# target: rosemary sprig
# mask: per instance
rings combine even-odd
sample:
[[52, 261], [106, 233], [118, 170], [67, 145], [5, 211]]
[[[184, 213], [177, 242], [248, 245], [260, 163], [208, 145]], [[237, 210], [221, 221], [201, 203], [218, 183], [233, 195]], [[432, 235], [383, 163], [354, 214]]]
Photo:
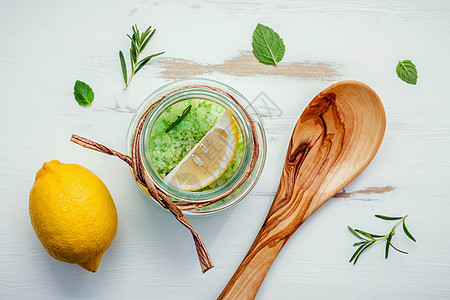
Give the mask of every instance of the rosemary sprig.
[[358, 246], [357, 250], [354, 253], [348, 262], [355, 264], [359, 258], [362, 253], [375, 243], [379, 241], [386, 240], [385, 253], [385, 258], [388, 259], [389, 250], [391, 247], [395, 250], [401, 253], [408, 254], [408, 253], [404, 251], [399, 249], [392, 244], [392, 239], [395, 234], [395, 230], [398, 224], [402, 223], [402, 227], [405, 235], [413, 241], [416, 242], [416, 240], [409, 231], [406, 226], [405, 221], [408, 215], [401, 217], [393, 217], [381, 215], [375, 215], [375, 217], [385, 220], [390, 221], [395, 220], [399, 220], [394, 226], [388, 234], [384, 235], [380, 235], [369, 233], [359, 229], [354, 229], [348, 226], [349, 231], [354, 235], [360, 239], [361, 241], [353, 243], [353, 246]]
[[189, 105], [189, 106], [185, 108], [180, 116], [172, 123], [166, 128], [165, 133], [167, 133], [177, 126], [189, 113], [191, 109], [192, 105]]
[[147, 28], [144, 32], [140, 33], [136, 25], [132, 26], [133, 32], [131, 36], [128, 33], [127, 35], [131, 42], [131, 46], [129, 51], [130, 55], [131, 76], [127, 79], [127, 71], [125, 59], [122, 51], [119, 51], [119, 55], [123, 76], [126, 85], [124, 89], [125, 91], [128, 86], [131, 80], [138, 71], [143, 67], [153, 58], [160, 55], [166, 52], [161, 52], [151, 55], [139, 60], [139, 57], [141, 53], [147, 45], [149, 41], [153, 36], [156, 31], [156, 29], [151, 30], [151, 26]]

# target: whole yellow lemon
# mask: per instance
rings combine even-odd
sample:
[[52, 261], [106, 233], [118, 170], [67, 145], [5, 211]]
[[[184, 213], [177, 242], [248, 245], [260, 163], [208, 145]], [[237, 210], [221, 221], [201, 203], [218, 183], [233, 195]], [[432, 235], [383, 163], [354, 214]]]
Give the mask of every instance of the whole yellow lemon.
[[77, 164], [63, 164], [56, 160], [45, 163], [42, 168], [37, 172], [35, 181], [30, 193], [29, 202], [29, 211], [32, 224], [36, 234], [46, 251], [54, 258], [64, 262], [76, 264], [89, 271], [94, 272], [98, 269], [102, 256], [114, 239], [117, 229], [117, 214], [114, 202], [105, 184], [91, 171]]

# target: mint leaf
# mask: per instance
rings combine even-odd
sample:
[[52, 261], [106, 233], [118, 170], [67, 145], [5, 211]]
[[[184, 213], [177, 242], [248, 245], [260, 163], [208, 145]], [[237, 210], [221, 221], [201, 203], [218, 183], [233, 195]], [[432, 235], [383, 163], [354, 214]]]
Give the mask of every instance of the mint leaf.
[[77, 80], [74, 87], [74, 96], [79, 105], [84, 106], [88, 106], [89, 104], [90, 106], [93, 101], [94, 97], [94, 93], [90, 86], [87, 84], [81, 81]]
[[412, 60], [402, 60], [404, 61], [399, 61], [398, 66], [397, 64], [396, 70], [398, 77], [407, 83], [415, 85], [417, 82], [418, 75], [417, 72], [415, 65], [410, 61]]
[[253, 33], [252, 42], [253, 52], [255, 56], [261, 63], [269, 65], [276, 65], [283, 58], [285, 51], [285, 46], [282, 39], [280, 37], [274, 30], [268, 27], [261, 24], [258, 24]]

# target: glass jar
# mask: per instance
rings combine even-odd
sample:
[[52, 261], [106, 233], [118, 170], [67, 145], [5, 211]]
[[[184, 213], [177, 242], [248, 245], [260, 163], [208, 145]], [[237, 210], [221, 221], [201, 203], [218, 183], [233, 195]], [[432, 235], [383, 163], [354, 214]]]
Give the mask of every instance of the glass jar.
[[[155, 91], [147, 97], [137, 110], [130, 124], [127, 136], [127, 153], [130, 154], [137, 125], [141, 117], [156, 100], [163, 99], [157, 103], [149, 113], [143, 127], [139, 145], [141, 154], [141, 159], [145, 170], [157, 188], [166, 194], [174, 201], [182, 201], [192, 203], [204, 203], [222, 199], [205, 207], [184, 210], [184, 214], [195, 215], [206, 215], [221, 211], [234, 205], [244, 198], [253, 189], [261, 174], [265, 161], [267, 147], [265, 133], [259, 117], [254, 109], [244, 96], [225, 84], [216, 81], [198, 78], [175, 81], [163, 86]], [[190, 192], [177, 189], [163, 181], [153, 165], [149, 149], [149, 138], [156, 120], [170, 107], [174, 104], [189, 99], [204, 99], [215, 103], [231, 111], [234, 119], [240, 128], [244, 147], [241, 162], [233, 176], [223, 184], [211, 190]], [[247, 113], [255, 125], [257, 140], [259, 144], [259, 149], [255, 149], [251, 125], [245, 114]], [[259, 152], [258, 158], [251, 174], [245, 179], [246, 173], [250, 168], [252, 156], [255, 151]], [[138, 185], [148, 197], [157, 203], [148, 193], [145, 187]], [[227, 192], [234, 189], [236, 190], [224, 198]], [[231, 97], [238, 101], [240, 105], [236, 104]]]

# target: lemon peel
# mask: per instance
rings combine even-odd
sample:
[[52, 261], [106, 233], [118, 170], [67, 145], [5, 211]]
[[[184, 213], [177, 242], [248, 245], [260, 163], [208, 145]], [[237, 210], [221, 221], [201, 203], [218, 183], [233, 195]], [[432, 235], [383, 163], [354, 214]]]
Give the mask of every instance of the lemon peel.
[[37, 172], [35, 181], [29, 195], [29, 212], [32, 225], [38, 238], [49, 255], [58, 260], [69, 263], [76, 264], [89, 271], [96, 272], [99, 266], [102, 257], [114, 239], [117, 229], [117, 214], [114, 202], [106, 186], [93, 172], [77, 164], [63, 164], [56, 160], [45, 163], [42, 168]]

